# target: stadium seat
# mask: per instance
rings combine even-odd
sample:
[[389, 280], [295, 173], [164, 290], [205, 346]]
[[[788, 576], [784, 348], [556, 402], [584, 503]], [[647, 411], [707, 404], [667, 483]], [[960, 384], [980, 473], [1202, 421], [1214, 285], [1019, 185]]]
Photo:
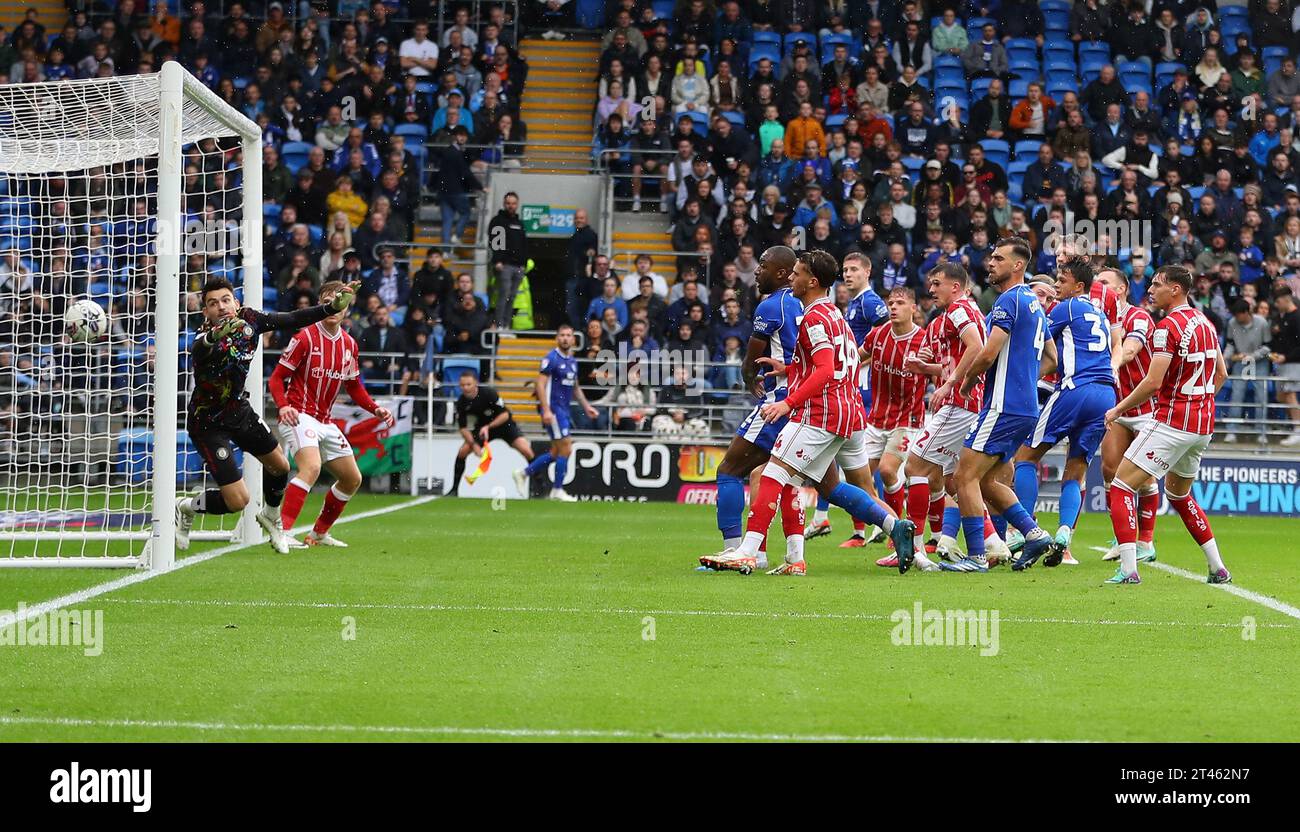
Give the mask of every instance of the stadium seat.
[[953, 86], [966, 87], [966, 79], [963, 71], [959, 69], [945, 68], [935, 70], [935, 82], [937, 86]]
[[900, 159], [903, 165], [914, 180], [919, 176], [921, 172], [926, 160], [911, 156], [905, 156]]
[[1071, 3], [1067, 0], [1040, 0], [1039, 6], [1041, 11], [1062, 11], [1068, 13], [1071, 9]]
[[841, 127], [847, 119], [846, 114], [833, 114], [826, 117], [826, 127], [832, 130], [835, 128]]
[[1026, 79], [1037, 79], [1041, 73], [1041, 66], [1037, 58], [1018, 55], [1016, 56], [1011, 56], [1009, 60], [1009, 67], [1012, 73], [1021, 76]]
[[775, 64], [779, 64], [781, 57], [779, 47], [771, 43], [755, 43], [750, 51], [749, 60], [750, 69], [753, 69], [762, 58], [767, 58]]
[[1054, 60], [1065, 60], [1073, 63], [1075, 59], [1075, 51], [1072, 43], [1067, 40], [1063, 42], [1053, 42], [1045, 43], [1043, 51], [1044, 62]]
[[1205, 186], [1196, 186], [1187, 188], [1189, 194], [1194, 201], [1199, 201], [1200, 198], [1204, 193], [1206, 189]]
[[1008, 94], [1013, 101], [1017, 101], [1027, 97], [1030, 81], [1023, 78], [1011, 80], [1008, 90]]
[[745, 117], [742, 113], [734, 111], [721, 111], [721, 115], [744, 135], [748, 136], [748, 131], [746, 127]]
[[1149, 78], [1151, 74], [1151, 67], [1146, 63], [1139, 61], [1125, 61], [1120, 63], [1116, 66], [1117, 72], [1122, 76], [1128, 74], [1141, 74]]
[[1091, 42], [1079, 44], [1078, 53], [1080, 61], [1086, 60], [1088, 58], [1099, 58], [1106, 62], [1110, 62], [1111, 58], [1111, 52], [1110, 47], [1107, 43]]
[[467, 373], [472, 374], [475, 378], [479, 378], [480, 368], [479, 361], [471, 356], [463, 355], [450, 355], [442, 360], [441, 380], [443, 384], [454, 388], [458, 383], [461, 376]]
[[1016, 159], [1008, 164], [1006, 170], [1009, 179], [1019, 178], [1023, 176], [1032, 163], [1033, 159]]
[[991, 17], [972, 17], [967, 20], [966, 24], [968, 29], [980, 30], [985, 24], [991, 24], [998, 27], [998, 21]]
[[575, 7], [576, 21], [582, 28], [595, 29], [600, 28], [604, 22], [605, 10], [603, 0], [576, 0]]
[[[752, 44], [756, 47], [761, 44], [775, 46], [779, 49], [781, 42], [781, 34], [769, 31], [754, 31]], [[667, 8], [667, 17], [671, 17], [673, 2], [669, 0], [665, 4]], [[664, 0], [656, 0], [655, 6], [657, 7]], [[656, 16], [664, 17], [661, 14]]]
[[432, 82], [421, 81], [416, 83], [416, 93], [426, 96], [431, 96], [437, 91], [437, 85]]
[[989, 88], [993, 79], [989, 78], [979, 78], [973, 80], [970, 85], [970, 93], [972, 100], [978, 101], [986, 96]]
[[1225, 19], [1237, 17], [1244, 19], [1248, 19], [1249, 11], [1245, 5], [1225, 5], [1218, 8], [1217, 14], [1221, 21]]
[[1154, 98], [1154, 92], [1149, 80], [1136, 78], [1131, 76], [1128, 80], [1122, 81], [1122, 85], [1131, 98], [1139, 92], [1145, 92], [1149, 98]]
[[854, 38], [848, 33], [829, 33], [821, 39], [822, 48], [824, 53], [829, 46], [833, 55], [833, 47], [837, 44], [842, 44], [849, 47], [849, 51], [850, 57], [858, 57], [854, 52]]
[[1017, 160], [1025, 159], [1031, 161], [1037, 158], [1037, 155], [1042, 142], [1038, 140], [1029, 139], [1017, 141], [1014, 146], [1014, 155]]
[[281, 158], [286, 167], [291, 173], [296, 174], [301, 167], [305, 166], [308, 160], [308, 154], [315, 145], [305, 142], [286, 142], [281, 149]]
[[707, 135], [709, 131], [709, 120], [707, 114], [697, 111], [689, 111], [684, 114], [688, 115], [691, 119], [697, 132], [703, 135]]
[[1042, 12], [1044, 20], [1044, 27], [1045, 31], [1055, 31], [1064, 33], [1069, 31], [1069, 11], [1049, 10], [1044, 9]]
[[1047, 91], [1048, 96], [1059, 103], [1065, 93], [1072, 92], [1077, 95], [1079, 91], [1078, 83], [1072, 79], [1067, 80], [1053, 80], [1048, 82]]
[[979, 142], [983, 146], [986, 157], [1000, 165], [1004, 170], [1008, 167], [1011, 149], [1007, 141], [998, 139], [984, 139]]
[[959, 56], [944, 54], [933, 59], [933, 67], [936, 71], [941, 68], [954, 68], [959, 70], [963, 70], [963, 65]]
[[1246, 33], [1250, 38], [1253, 46], [1253, 34], [1248, 20], [1237, 18], [1230, 18], [1220, 22], [1220, 28], [1223, 38], [1225, 49], [1231, 53], [1235, 52], [1236, 42], [1236, 36], [1240, 33]]
[[[422, 124], [400, 124], [394, 130], [392, 135], [411, 137], [418, 139], [416, 143], [423, 144], [428, 137], [428, 127]], [[408, 142], [408, 147], [411, 143], [412, 142]]]
[[[1073, 59], [1060, 57], [1056, 55], [1048, 56], [1043, 65], [1047, 73], [1069, 73], [1076, 76], [1078, 69], [1076, 63]], [[1100, 63], [1096, 65], [1100, 68]]]
[[320, 225], [308, 224], [307, 228], [309, 231], [311, 244], [314, 246], [319, 246], [323, 238], [324, 234], [323, 228]]
[[1284, 46], [1271, 46], [1265, 47], [1261, 50], [1261, 57], [1265, 60], [1272, 58], [1280, 60], [1292, 55], [1290, 49]]

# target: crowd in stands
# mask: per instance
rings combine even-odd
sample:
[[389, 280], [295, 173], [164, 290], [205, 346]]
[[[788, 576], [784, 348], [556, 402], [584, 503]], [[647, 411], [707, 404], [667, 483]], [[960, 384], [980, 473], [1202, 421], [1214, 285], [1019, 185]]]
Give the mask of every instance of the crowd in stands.
[[[401, 361], [366, 357], [366, 376], [403, 393], [428, 371], [427, 351], [457, 352], [487, 313], [487, 301], [465, 287], [466, 275], [451, 275], [445, 264], [458, 249], [409, 252], [422, 202], [441, 206], [443, 242], [459, 247], [485, 167], [522, 154], [525, 128], [518, 117], [528, 69], [516, 50], [515, 5], [333, 0], [325, 3], [233, 2], [119, 0], [75, 5], [65, 22], [42, 21], [34, 9], [10, 32], [0, 26], [0, 84], [114, 77], [157, 72], [165, 61], [177, 60], [221, 98], [263, 128], [263, 159], [241, 159], [237, 141], [207, 142], [190, 149], [186, 160], [184, 207], [188, 220], [241, 221], [240, 172], [249, 164], [263, 165], [264, 297], [244, 299], [251, 305], [284, 310], [315, 303], [318, 289], [326, 279], [359, 280], [363, 286], [350, 327], [366, 352], [396, 352], [411, 356]], [[24, 316], [56, 322], [63, 302], [51, 293], [87, 293], [104, 303], [119, 330], [152, 312], [152, 261], [144, 253], [154, 228], [119, 222], [133, 193], [145, 193], [152, 170], [115, 167], [48, 179], [48, 192], [69, 197], [30, 199], [32, 185], [0, 180], [0, 293], [39, 296], [4, 300], [10, 330]], [[238, 265], [218, 253], [191, 257], [184, 269], [192, 291], [212, 272], [242, 283]], [[111, 192], [100, 202], [72, 198], [105, 179]], [[45, 241], [29, 229], [71, 228], [60, 240]], [[189, 300], [191, 332], [198, 323], [196, 295]], [[146, 218], [155, 208], [147, 198], [139, 207]]]
[[[776, 243], [868, 255], [878, 292], [900, 285], [922, 290], [925, 273], [939, 261], [960, 262], [971, 271], [984, 309], [993, 303], [985, 262], [997, 239], [1014, 233], [1035, 244], [1034, 272], [1052, 274], [1059, 233], [1082, 232], [1112, 264], [1132, 276], [1132, 302], [1143, 303], [1150, 275], [1163, 263], [1185, 263], [1199, 276], [1194, 298], [1223, 334], [1233, 374], [1282, 378], [1275, 382], [1233, 382], [1233, 402], [1248, 393], [1293, 407], [1300, 380], [1291, 298], [1300, 292], [1300, 79], [1296, 69], [1300, 6], [1290, 0], [1219, 6], [1212, 0], [1041, 0], [612, 0], [604, 5], [606, 28], [595, 88], [594, 158], [617, 177], [620, 208], [666, 214], [680, 279], [667, 291], [652, 279], [646, 296], [625, 279], [620, 283], [624, 312], [601, 286], [599, 261], [580, 265], [570, 282], [569, 317], [580, 326], [595, 316], [609, 333], [644, 315], [652, 338], [700, 339], [717, 352], [727, 303], [736, 300], [743, 321], [753, 312], [753, 255]], [[1235, 349], [1233, 319], [1256, 335], [1267, 331], [1273, 346]]]

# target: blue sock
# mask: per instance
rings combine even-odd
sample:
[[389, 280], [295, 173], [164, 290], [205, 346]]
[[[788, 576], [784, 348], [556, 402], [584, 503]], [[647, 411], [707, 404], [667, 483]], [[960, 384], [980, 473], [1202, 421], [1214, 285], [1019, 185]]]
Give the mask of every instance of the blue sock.
[[531, 476], [542, 470], [553, 461], [552, 455], [549, 452], [536, 456], [526, 469], [526, 473]]
[[1009, 523], [1027, 537], [1038, 528], [1034, 520], [1021, 504], [1017, 503], [1004, 512], [1004, 516]]
[[944, 508], [942, 528], [942, 534], [955, 539], [958, 533], [961, 521], [960, 509], [954, 506], [949, 506]]
[[555, 467], [553, 488], [562, 488], [564, 483], [567, 472], [569, 458], [565, 456], [555, 457]]
[[882, 495], [886, 493], [884, 482], [881, 474], [878, 472], [874, 474], [874, 482], [876, 493]]
[[879, 526], [883, 528], [889, 517], [886, 509], [874, 500], [862, 489], [847, 483], [842, 482], [829, 494], [829, 502], [845, 510], [855, 519], [863, 521], [870, 525]]
[[960, 521], [967, 545], [967, 556], [974, 558], [985, 558], [984, 531], [984, 519], [982, 513], [980, 516], [970, 517], [963, 516]]
[[830, 503], [826, 498], [819, 496], [816, 505], [816, 510], [824, 512], [829, 510]]
[[733, 475], [718, 473], [717, 478], [717, 524], [723, 540], [743, 537], [742, 519], [745, 501], [744, 494], [744, 485], [741, 479]]
[[1006, 519], [1003, 515], [995, 513], [990, 513], [990, 517], [992, 524], [1000, 539], [1005, 541], [1008, 524]]
[[1075, 480], [1067, 480], [1062, 485], [1060, 500], [1060, 524], [1072, 528], [1077, 524], [1082, 506], [1082, 501], [1080, 484]]
[[1039, 489], [1039, 468], [1036, 462], [1016, 462], [1014, 470], [1014, 490], [1020, 504], [1028, 513], [1033, 514], [1036, 506]]

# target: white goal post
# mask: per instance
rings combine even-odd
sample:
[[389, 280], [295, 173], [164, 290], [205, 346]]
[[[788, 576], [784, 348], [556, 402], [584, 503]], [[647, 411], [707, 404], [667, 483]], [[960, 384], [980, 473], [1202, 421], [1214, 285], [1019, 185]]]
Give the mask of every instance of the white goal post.
[[[0, 86], [0, 567], [136, 567], [166, 570], [175, 563], [174, 503], [180, 487], [203, 486], [207, 477], [186, 436], [185, 402], [193, 381], [187, 354], [198, 316], [196, 288], [212, 273], [229, 277], [249, 305], [262, 308], [262, 149], [260, 128], [174, 62], [167, 62], [157, 74]], [[254, 500], [241, 517], [201, 518], [192, 539], [256, 541], [262, 536], [252, 517], [260, 502], [261, 470], [249, 454], [243, 468]], [[81, 343], [63, 329], [63, 309], [87, 297], [107, 311], [108, 333]], [[263, 377], [260, 352], [253, 362], [246, 385], [254, 410], [261, 413]]]

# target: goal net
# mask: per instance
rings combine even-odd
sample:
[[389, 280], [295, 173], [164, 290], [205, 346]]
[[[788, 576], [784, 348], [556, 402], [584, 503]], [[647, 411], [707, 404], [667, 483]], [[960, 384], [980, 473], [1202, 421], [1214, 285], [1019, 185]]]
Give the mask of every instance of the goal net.
[[[172, 62], [155, 75], [0, 86], [0, 566], [114, 566], [168, 568], [174, 560], [174, 503], [176, 494], [207, 485], [201, 460], [188, 441], [184, 403], [193, 382], [188, 350], [201, 319], [197, 291], [208, 276], [223, 275], [242, 288], [245, 303], [262, 306], [260, 133], [254, 125]], [[106, 312], [106, 332], [87, 337], [64, 322], [67, 308], [88, 299]], [[194, 540], [249, 537], [254, 526], [237, 515], [195, 526]], [[255, 405], [260, 405], [262, 373], [256, 365], [248, 380]]]

